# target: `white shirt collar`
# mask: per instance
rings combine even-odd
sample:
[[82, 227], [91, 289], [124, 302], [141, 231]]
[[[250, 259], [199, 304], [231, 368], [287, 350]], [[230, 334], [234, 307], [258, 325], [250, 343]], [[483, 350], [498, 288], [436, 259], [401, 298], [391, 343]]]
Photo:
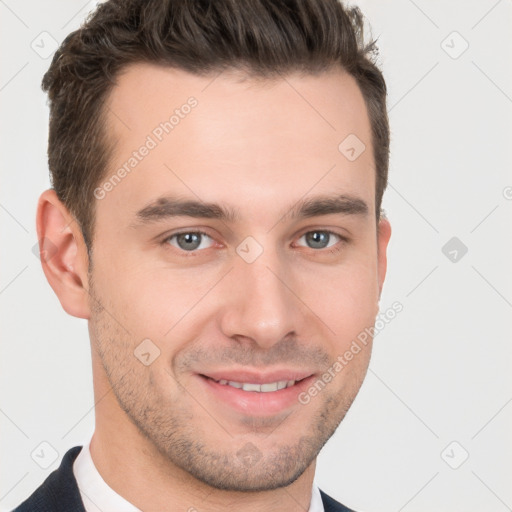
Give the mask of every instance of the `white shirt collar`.
[[[86, 512], [143, 512], [113, 490], [103, 479], [95, 466], [90, 453], [90, 439], [84, 445], [74, 462], [73, 467], [73, 472], [79, 488], [81, 497], [85, 507]], [[309, 512], [324, 512], [323, 504], [319, 489], [317, 485], [313, 483], [312, 495]]]

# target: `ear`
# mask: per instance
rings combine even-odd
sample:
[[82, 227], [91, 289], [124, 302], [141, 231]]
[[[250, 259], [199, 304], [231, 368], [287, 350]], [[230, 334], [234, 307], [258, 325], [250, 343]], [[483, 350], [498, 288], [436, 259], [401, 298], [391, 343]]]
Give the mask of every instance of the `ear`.
[[44, 273], [50, 285], [56, 294], [64, 310], [70, 315], [81, 318], [88, 319], [90, 315], [88, 291], [88, 256], [84, 240], [78, 223], [57, 196], [55, 190], [49, 189], [42, 193], [38, 202], [36, 221], [36, 226], [39, 243], [40, 259]]
[[391, 236], [391, 226], [388, 220], [384, 216], [379, 220], [377, 237], [378, 251], [378, 276], [379, 296], [379, 300], [381, 295], [387, 269], [387, 248], [389, 240]]

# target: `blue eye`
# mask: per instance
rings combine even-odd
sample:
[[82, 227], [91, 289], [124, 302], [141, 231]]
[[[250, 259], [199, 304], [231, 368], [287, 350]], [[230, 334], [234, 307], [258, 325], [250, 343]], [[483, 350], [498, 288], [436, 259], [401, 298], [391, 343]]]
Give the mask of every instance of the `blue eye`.
[[[172, 234], [165, 239], [160, 243], [170, 245], [181, 251], [192, 254], [204, 249], [207, 249], [213, 246], [215, 242], [207, 233], [200, 231], [184, 231], [184, 232]], [[298, 241], [305, 240], [305, 245], [301, 244], [298, 245], [312, 249], [327, 249], [327, 252], [336, 252], [341, 249], [339, 241], [348, 241], [345, 237], [329, 230], [313, 230], [302, 235]]]
[[[166, 238], [163, 242], [185, 251], [190, 252], [200, 249], [204, 249], [210, 247], [213, 241], [210, 236], [203, 232], [196, 231], [194, 232], [185, 232], [174, 234]], [[210, 245], [204, 243], [207, 238], [210, 244]]]
[[[301, 236], [299, 240], [304, 239], [310, 248], [317, 249], [322, 249], [331, 247], [339, 241], [345, 239], [340, 235], [331, 231], [325, 230], [316, 230], [308, 232]], [[330, 243], [333, 236], [338, 239]]]

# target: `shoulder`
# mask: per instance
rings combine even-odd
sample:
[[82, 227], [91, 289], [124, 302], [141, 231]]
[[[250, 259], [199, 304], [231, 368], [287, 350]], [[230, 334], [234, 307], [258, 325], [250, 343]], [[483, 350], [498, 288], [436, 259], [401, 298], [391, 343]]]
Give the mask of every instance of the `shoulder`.
[[325, 512], [355, 512], [332, 498], [321, 490], [320, 491]]
[[55, 512], [59, 511], [74, 512], [85, 512], [85, 510], [73, 472], [73, 463], [83, 446], [75, 446], [67, 451], [64, 456], [59, 467], [51, 473], [41, 485], [24, 501], [11, 512]]

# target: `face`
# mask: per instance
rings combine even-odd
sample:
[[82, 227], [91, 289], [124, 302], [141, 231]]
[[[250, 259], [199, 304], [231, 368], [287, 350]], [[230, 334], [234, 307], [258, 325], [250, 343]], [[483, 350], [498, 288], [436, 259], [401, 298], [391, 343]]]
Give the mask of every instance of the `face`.
[[[116, 144], [107, 174], [96, 190], [96, 221], [93, 245], [89, 328], [96, 366], [94, 380], [112, 388], [115, 397], [108, 406], [111, 424], [137, 426], [132, 442], [154, 447], [165, 461], [215, 488], [245, 491], [277, 488], [293, 482], [311, 465], [350, 407], [366, 374], [371, 348], [371, 339], [348, 362], [345, 354], [359, 334], [374, 324], [385, 270], [385, 252], [390, 229], [384, 220], [379, 231], [375, 213], [375, 175], [368, 118], [362, 95], [353, 79], [340, 71], [302, 77], [294, 75], [272, 81], [243, 80], [234, 74], [200, 77], [176, 70], [139, 64], [125, 69], [108, 101], [108, 130]], [[357, 158], [340, 143], [352, 133], [367, 147]]]

